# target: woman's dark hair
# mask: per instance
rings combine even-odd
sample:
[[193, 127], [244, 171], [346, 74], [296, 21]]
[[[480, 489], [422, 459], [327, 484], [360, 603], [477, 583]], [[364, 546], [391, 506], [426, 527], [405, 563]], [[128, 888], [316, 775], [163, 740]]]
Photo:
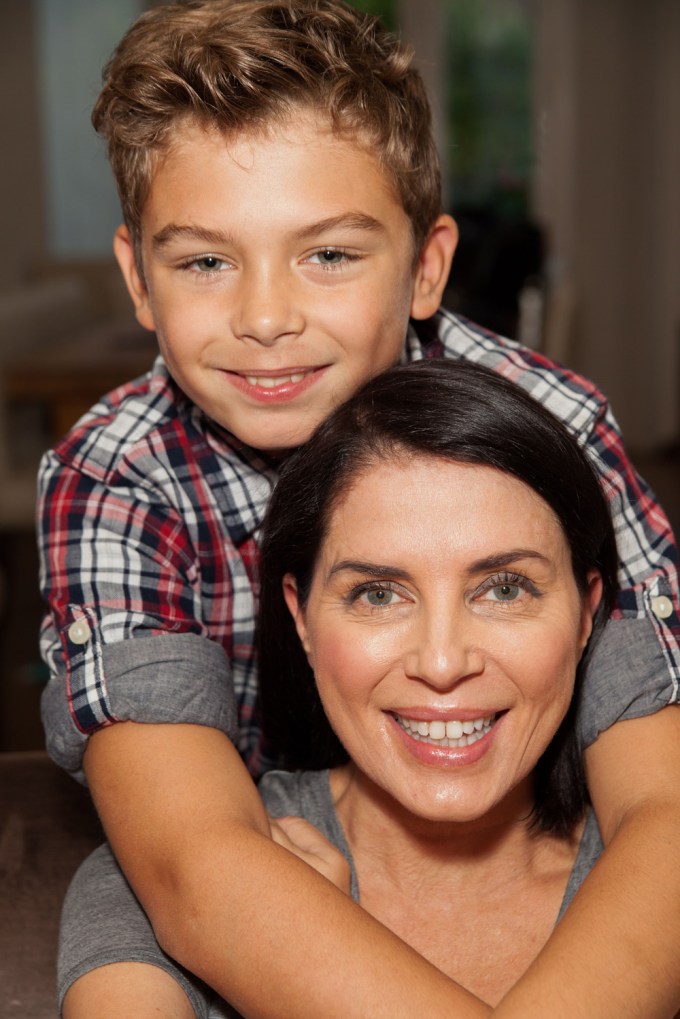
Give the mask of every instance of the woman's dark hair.
[[[282, 594], [282, 579], [287, 572], [295, 576], [301, 605], [306, 603], [316, 562], [334, 506], [356, 478], [374, 464], [413, 455], [492, 467], [514, 476], [538, 493], [558, 517], [571, 551], [573, 573], [579, 590], [586, 591], [588, 572], [596, 567], [602, 576], [603, 592], [588, 647], [578, 667], [573, 699], [563, 723], [535, 769], [534, 827], [566, 835], [583, 813], [588, 797], [575, 723], [584, 662], [612, 608], [617, 588], [617, 551], [608, 507], [596, 476], [580, 446], [555, 417], [518, 386], [490, 370], [468, 363], [442, 360], [422, 362], [390, 370], [368, 382], [317, 429], [312, 438], [285, 463], [266, 516], [261, 547], [261, 603], [258, 642], [262, 722], [268, 747], [288, 768], [322, 769], [346, 762], [347, 755], [326, 719], [310, 668]], [[422, 512], [427, 514], [427, 495], [424, 491]]]

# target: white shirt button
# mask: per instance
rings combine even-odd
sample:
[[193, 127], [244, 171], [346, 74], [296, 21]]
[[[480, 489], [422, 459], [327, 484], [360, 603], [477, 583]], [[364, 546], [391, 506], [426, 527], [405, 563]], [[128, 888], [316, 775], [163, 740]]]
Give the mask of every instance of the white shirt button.
[[673, 613], [673, 604], [670, 598], [666, 596], [658, 596], [653, 598], [651, 604], [652, 610], [656, 617], [660, 619], [668, 619]]
[[89, 641], [91, 633], [89, 626], [85, 620], [81, 619], [72, 623], [68, 631], [69, 640], [76, 645], [84, 645]]

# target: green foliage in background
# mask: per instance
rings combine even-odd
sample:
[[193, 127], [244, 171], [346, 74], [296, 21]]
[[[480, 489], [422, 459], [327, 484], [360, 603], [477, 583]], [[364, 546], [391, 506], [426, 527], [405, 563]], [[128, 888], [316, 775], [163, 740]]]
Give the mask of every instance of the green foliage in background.
[[396, 12], [396, 4], [395, 0], [352, 0], [352, 5], [358, 9], [374, 15], [378, 16], [387, 27], [392, 31], [396, 31], [397, 27]]
[[506, 211], [521, 213], [526, 203], [533, 156], [531, 78], [532, 41], [530, 20], [523, 0], [446, 0], [448, 18], [447, 105], [449, 117], [450, 143], [448, 170], [456, 205], [506, 205]]
[[[441, 153], [443, 172], [450, 184], [449, 190], [456, 207], [482, 207], [493, 210], [504, 218], [526, 215], [533, 158], [531, 68], [533, 43], [528, 0], [441, 0], [446, 16], [446, 71], [447, 93], [443, 98], [446, 105], [449, 135], [448, 150]], [[393, 31], [398, 31], [398, 0], [352, 0], [355, 7], [376, 15]]]

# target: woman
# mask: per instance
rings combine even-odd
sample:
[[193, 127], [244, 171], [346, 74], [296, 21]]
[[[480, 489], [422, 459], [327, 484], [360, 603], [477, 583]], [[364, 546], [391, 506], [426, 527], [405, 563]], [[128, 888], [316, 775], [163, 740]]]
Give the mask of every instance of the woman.
[[515, 386], [475, 366], [429, 362], [394, 370], [373, 381], [334, 415], [284, 469], [265, 523], [262, 551], [261, 682], [265, 729], [290, 768], [331, 768], [330, 774], [266, 775], [262, 790], [273, 812], [306, 813], [353, 862], [353, 893], [361, 890], [361, 904], [441, 969], [492, 1006], [498, 1003], [536, 955], [601, 849], [593, 817], [585, 815], [587, 794], [573, 727], [583, 653], [606, 617], [615, 591], [616, 552], [606, 504], [586, 459], [558, 422]]
[[[262, 551], [261, 677], [265, 731], [287, 767], [306, 771], [269, 773], [261, 790], [272, 815], [297, 815], [316, 825], [351, 865], [351, 891], [364, 907], [444, 972], [494, 1008], [539, 952], [602, 848], [590, 812], [574, 726], [582, 662], [609, 610], [616, 586], [616, 551], [607, 506], [583, 453], [554, 418], [514, 385], [480, 367], [452, 362], [426, 362], [393, 370], [374, 380], [334, 414], [284, 467], [264, 528]], [[62, 935], [61, 991], [94, 965], [134, 958], [170, 972], [198, 1016], [235, 1014], [163, 954], [107, 849], [103, 848], [82, 869], [68, 896]], [[312, 863], [321, 837], [286, 820], [277, 837]], [[98, 916], [115, 917], [120, 944], [110, 928], [99, 952]]]

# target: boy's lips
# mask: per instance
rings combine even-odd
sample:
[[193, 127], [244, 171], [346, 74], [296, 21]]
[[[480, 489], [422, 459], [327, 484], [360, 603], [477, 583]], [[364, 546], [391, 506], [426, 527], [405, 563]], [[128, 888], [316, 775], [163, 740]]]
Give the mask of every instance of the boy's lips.
[[308, 372], [304, 371], [300, 371], [280, 376], [267, 376], [245, 375], [246, 381], [251, 385], [271, 389], [286, 382], [297, 384], [302, 381]]
[[231, 383], [242, 392], [259, 402], [270, 403], [291, 401], [317, 382], [330, 365], [323, 365], [319, 367], [296, 367], [273, 371], [224, 371]]

